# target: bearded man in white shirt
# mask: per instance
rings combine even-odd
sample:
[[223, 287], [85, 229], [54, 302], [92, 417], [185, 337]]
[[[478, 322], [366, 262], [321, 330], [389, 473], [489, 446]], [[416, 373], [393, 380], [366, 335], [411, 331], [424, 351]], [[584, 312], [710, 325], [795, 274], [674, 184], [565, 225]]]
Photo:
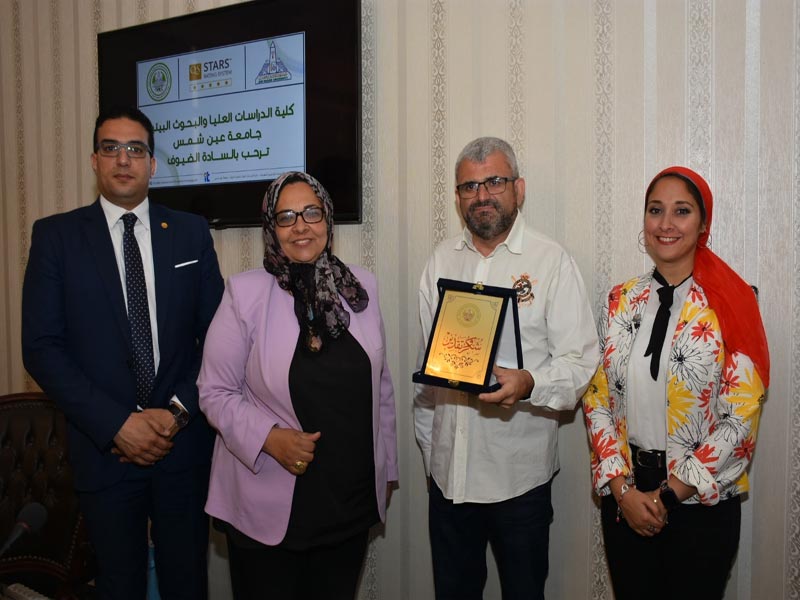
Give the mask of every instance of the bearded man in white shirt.
[[438, 302], [437, 280], [443, 278], [516, 289], [524, 369], [518, 369], [514, 336], [502, 336], [493, 372], [500, 387], [497, 391], [475, 395], [461, 391], [419, 384], [415, 388], [414, 409], [415, 429], [429, 479], [429, 523], [436, 599], [480, 600], [486, 580], [486, 545], [491, 542], [498, 568], [504, 600], [542, 598], [548, 570], [549, 525], [552, 519], [551, 481], [558, 468], [557, 437], [559, 411], [573, 410], [599, 362], [598, 340], [582, 278], [573, 259], [554, 241], [528, 226], [519, 210], [525, 198], [525, 181], [520, 175], [514, 151], [506, 141], [487, 136], [468, 143], [456, 160], [456, 202], [466, 226], [462, 234], [439, 245], [426, 265], [420, 282], [421, 364]]

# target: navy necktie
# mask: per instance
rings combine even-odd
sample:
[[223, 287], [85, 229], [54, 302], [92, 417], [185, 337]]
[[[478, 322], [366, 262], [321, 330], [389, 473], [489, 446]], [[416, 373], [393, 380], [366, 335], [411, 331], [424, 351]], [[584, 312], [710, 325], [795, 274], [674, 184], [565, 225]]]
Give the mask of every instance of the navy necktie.
[[126, 213], [122, 218], [124, 224], [123, 245], [128, 312], [134, 356], [134, 372], [136, 380], [136, 394], [138, 406], [145, 409], [149, 403], [155, 375], [151, 327], [146, 284], [140, 251], [134, 233], [137, 216], [133, 213]]

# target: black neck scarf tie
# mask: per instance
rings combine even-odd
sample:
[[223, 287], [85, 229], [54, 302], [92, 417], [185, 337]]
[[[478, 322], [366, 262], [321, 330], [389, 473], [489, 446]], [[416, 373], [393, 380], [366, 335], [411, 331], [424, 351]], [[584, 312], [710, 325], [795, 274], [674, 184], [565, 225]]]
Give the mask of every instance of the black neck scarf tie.
[[124, 225], [123, 244], [128, 312], [134, 356], [134, 371], [136, 382], [136, 395], [138, 404], [142, 409], [148, 406], [155, 376], [152, 336], [146, 286], [141, 255], [134, 233], [137, 216], [133, 213], [126, 213], [122, 218]]
[[649, 342], [644, 357], [651, 356], [650, 371], [653, 381], [657, 380], [662, 350], [666, 335], [670, 317], [670, 311], [674, 298], [674, 290], [685, 282], [691, 275], [675, 286], [670, 285], [657, 269], [653, 272], [653, 277], [662, 287], [657, 290], [660, 302], [653, 325]]

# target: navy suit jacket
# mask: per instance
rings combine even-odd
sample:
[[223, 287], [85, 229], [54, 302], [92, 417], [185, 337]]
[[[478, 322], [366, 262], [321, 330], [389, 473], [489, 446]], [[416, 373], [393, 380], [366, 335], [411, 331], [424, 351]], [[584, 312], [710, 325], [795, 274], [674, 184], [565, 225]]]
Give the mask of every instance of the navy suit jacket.
[[[129, 469], [139, 469], [135, 465], [120, 463], [119, 457], [111, 453], [113, 438], [136, 407], [131, 336], [120, 276], [107, 223], [99, 200], [92, 205], [39, 220], [34, 224], [29, 259], [24, 280], [22, 304], [22, 343], [24, 366], [45, 392], [65, 413], [69, 422], [70, 454], [77, 489], [87, 491], [102, 489], [119, 481]], [[224, 286], [207, 223], [200, 217], [149, 203], [154, 268], [160, 360], [149, 407], [165, 409], [174, 393], [191, 414], [190, 423], [174, 437], [174, 446], [168, 455], [158, 463], [161, 468], [174, 471], [209, 462], [214, 436], [199, 408], [196, 383], [206, 331], [219, 303]]]

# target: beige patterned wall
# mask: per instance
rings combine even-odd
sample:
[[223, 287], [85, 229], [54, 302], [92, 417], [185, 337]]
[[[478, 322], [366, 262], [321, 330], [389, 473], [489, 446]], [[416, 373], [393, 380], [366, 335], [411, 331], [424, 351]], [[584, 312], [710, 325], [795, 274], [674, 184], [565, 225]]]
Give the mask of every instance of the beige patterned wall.
[[[646, 269], [649, 263], [637, 248], [643, 189], [652, 175], [667, 164], [684, 163], [707, 175], [717, 198], [712, 247], [749, 281], [758, 285], [773, 359], [772, 386], [765, 409], [753, 471], [753, 491], [744, 506], [741, 549], [727, 593], [727, 599], [800, 598], [800, 404], [792, 391], [800, 386], [800, 67], [800, 0], [362, 0], [364, 223], [336, 228], [336, 251], [344, 260], [363, 264], [378, 275], [397, 395], [402, 482], [392, 501], [387, 525], [371, 541], [361, 598], [423, 599], [432, 597], [424, 479], [411, 425], [410, 378], [416, 350], [416, 287], [423, 265], [435, 244], [461, 228], [453, 202], [453, 162], [461, 147], [478, 134], [505, 136], [517, 148], [528, 188], [525, 216], [571, 250], [596, 298], [611, 284]], [[96, 196], [89, 161], [91, 131], [97, 105], [95, 33], [228, 4], [236, 0], [0, 0], [0, 253], [0, 394], [31, 388], [20, 359], [20, 290], [32, 223], [41, 216], [87, 204]], [[611, 599], [589, 482], [587, 449], [581, 417], [565, 414], [561, 431], [561, 473], [555, 478], [549, 598]], [[258, 266], [262, 250], [259, 230], [243, 229], [213, 233], [225, 275]], [[212, 546], [211, 585], [214, 599], [229, 598], [224, 551], [216, 538]], [[493, 572], [485, 597], [499, 598], [499, 585]]]

